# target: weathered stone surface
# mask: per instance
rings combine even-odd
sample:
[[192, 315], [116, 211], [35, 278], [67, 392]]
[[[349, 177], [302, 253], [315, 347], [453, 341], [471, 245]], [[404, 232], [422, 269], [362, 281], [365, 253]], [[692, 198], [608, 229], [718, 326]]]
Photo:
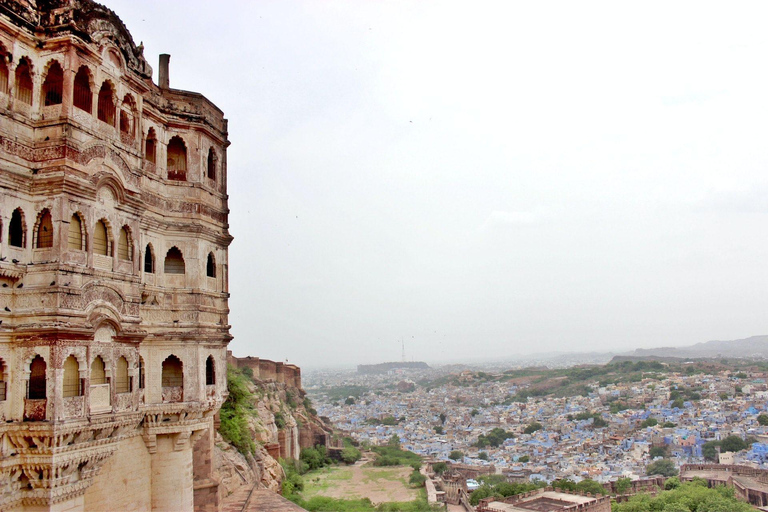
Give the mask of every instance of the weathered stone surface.
[[[226, 394], [226, 347], [230, 337], [228, 323], [227, 250], [232, 238], [228, 235], [226, 181], [227, 120], [204, 96], [152, 84], [151, 68], [116, 14], [92, 0], [0, 0], [0, 127], [0, 389], [0, 510], [218, 510], [220, 493], [213, 467], [214, 417]], [[167, 150], [175, 137], [183, 142], [181, 153]], [[182, 256], [165, 265], [172, 250]]]

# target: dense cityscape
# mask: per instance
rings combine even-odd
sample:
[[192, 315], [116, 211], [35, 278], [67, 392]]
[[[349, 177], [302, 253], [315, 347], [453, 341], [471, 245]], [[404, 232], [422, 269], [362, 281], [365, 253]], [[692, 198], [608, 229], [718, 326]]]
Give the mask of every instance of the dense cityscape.
[[[318, 402], [318, 412], [358, 441], [375, 445], [385, 443], [394, 433], [406, 449], [439, 460], [494, 467], [519, 479], [551, 481], [567, 477], [576, 481], [586, 477], [603, 483], [623, 477], [636, 479], [646, 475], [648, 465], [663, 457], [679, 465], [709, 461], [763, 467], [768, 453], [768, 427], [764, 426], [768, 394], [765, 371], [736, 371], [728, 365], [700, 364], [625, 363], [613, 364], [615, 372], [602, 376], [603, 381], [620, 374], [627, 381], [607, 383], [587, 378], [577, 386], [581, 393], [566, 397], [572, 387], [564, 373], [588, 374], [590, 366], [561, 371], [545, 377], [547, 371], [512, 370], [503, 374], [468, 370], [453, 373], [448, 370], [391, 370], [385, 375], [361, 375], [342, 373], [316, 375], [311, 392]], [[738, 451], [729, 452], [717, 445], [734, 435], [742, 441]], [[535, 382], [543, 379], [554, 393], [545, 396]]]

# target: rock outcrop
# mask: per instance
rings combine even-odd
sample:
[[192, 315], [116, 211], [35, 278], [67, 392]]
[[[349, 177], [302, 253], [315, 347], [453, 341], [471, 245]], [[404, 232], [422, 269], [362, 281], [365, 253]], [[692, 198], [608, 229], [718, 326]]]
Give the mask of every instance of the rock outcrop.
[[[255, 444], [255, 451], [244, 455], [221, 435], [217, 435], [214, 459], [223, 498], [246, 486], [268, 489], [280, 493], [283, 471], [277, 459], [298, 459], [302, 448], [318, 445], [331, 446], [332, 427], [317, 416], [306, 397], [305, 390], [293, 384], [300, 384], [300, 380], [290, 379], [286, 382], [278, 382], [272, 379], [262, 380], [254, 375], [249, 365], [242, 365], [239, 370], [248, 377], [247, 386], [251, 397], [250, 410], [246, 417], [248, 434]], [[229, 356], [230, 365], [236, 368], [238, 359]]]

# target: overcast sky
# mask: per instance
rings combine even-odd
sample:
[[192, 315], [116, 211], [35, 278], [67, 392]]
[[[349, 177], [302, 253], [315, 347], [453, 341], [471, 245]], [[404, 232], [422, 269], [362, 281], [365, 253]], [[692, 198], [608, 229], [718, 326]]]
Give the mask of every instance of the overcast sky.
[[232, 244], [229, 255], [233, 352], [312, 366], [399, 361], [403, 339], [408, 360], [440, 361], [504, 357], [543, 351], [625, 350], [768, 334], [768, 35], [766, 2], [658, 2], [298, 1], [106, 0], [126, 24], [156, 73], [158, 53], [170, 53], [171, 87], [202, 92], [225, 112], [231, 133], [228, 166]]

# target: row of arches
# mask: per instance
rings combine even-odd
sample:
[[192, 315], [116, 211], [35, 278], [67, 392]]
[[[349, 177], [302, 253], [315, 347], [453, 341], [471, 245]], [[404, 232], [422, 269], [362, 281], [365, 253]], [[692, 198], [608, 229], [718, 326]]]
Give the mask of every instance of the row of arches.
[[[186, 143], [182, 137], [176, 135], [171, 138], [168, 143], [166, 153], [166, 166], [167, 176], [169, 180], [182, 181], [187, 181], [187, 148]], [[144, 144], [145, 160], [153, 164], [157, 164], [157, 156], [156, 154], [158, 145], [157, 138], [154, 128], [150, 127]], [[205, 176], [211, 180], [216, 181], [218, 157], [212, 146], [207, 152]]]
[[[137, 102], [129, 92], [124, 96], [118, 110], [116, 86], [107, 78], [102, 83], [98, 91], [96, 107], [97, 118], [131, 137], [135, 136], [137, 112]], [[64, 95], [64, 70], [58, 60], [52, 59], [45, 66], [40, 98], [41, 106], [46, 107], [62, 104]], [[94, 82], [90, 69], [83, 65], [78, 70], [75, 76], [73, 86], [73, 106], [90, 114], [93, 110]], [[33, 65], [28, 57], [21, 57], [14, 71], [14, 99], [31, 106], [33, 102]], [[10, 72], [6, 59], [0, 59], [0, 93], [9, 94]]]
[[[117, 88], [110, 79], [104, 79], [97, 91], [94, 77], [89, 67], [82, 64], [76, 72], [72, 88], [72, 103], [73, 107], [92, 115], [94, 108], [94, 92], [96, 96], [95, 110], [97, 119], [119, 130], [120, 134], [132, 140], [136, 137], [139, 114], [137, 101], [131, 93], [126, 93], [119, 103]], [[41, 106], [48, 107], [62, 104], [64, 97], [64, 70], [58, 60], [52, 58], [44, 68], [40, 99]], [[167, 144], [166, 163], [168, 180], [187, 181], [187, 145], [181, 136], [173, 136]], [[14, 70], [13, 89], [13, 98], [26, 105], [33, 106], [33, 64], [27, 56], [20, 58]], [[157, 154], [158, 140], [154, 128], [149, 128], [144, 144], [145, 159], [152, 164], [157, 164]], [[204, 174], [209, 179], [216, 181], [218, 157], [213, 147], [209, 146]], [[0, 57], [0, 93], [9, 94], [10, 72], [7, 60]], [[0, 44], [0, 54], [7, 54]]]
[[[114, 256], [115, 243], [110, 222], [103, 217], [95, 223], [93, 231], [92, 249], [94, 254], [106, 256]], [[33, 247], [37, 249], [49, 248], [53, 247], [53, 220], [50, 210], [45, 208], [38, 215], [33, 230]], [[67, 249], [79, 251], [87, 250], [87, 233], [82, 215], [78, 212], [73, 214], [69, 221], [67, 236]], [[7, 240], [9, 246], [22, 248], [26, 247], [26, 223], [23, 210], [19, 207], [13, 211], [9, 222]], [[119, 260], [133, 261], [133, 236], [130, 228], [126, 225], [118, 230], [117, 243], [117, 256]], [[163, 271], [167, 274], [186, 274], [184, 257], [180, 249], [173, 245], [165, 255]], [[155, 273], [155, 252], [151, 243], [146, 246], [144, 257], [144, 273]], [[216, 277], [216, 262], [213, 252], [209, 252], [206, 263], [206, 277]]]
[[[74, 355], [70, 355], [64, 360], [63, 370], [62, 394], [64, 398], [82, 396], [86, 385], [97, 386], [111, 384], [111, 380], [107, 376], [107, 368], [101, 356], [96, 356], [90, 364], [88, 380], [81, 378], [80, 363]], [[40, 355], [36, 355], [29, 364], [29, 378], [26, 391], [26, 398], [32, 400], [40, 400], [47, 399], [48, 366], [44, 358]], [[171, 354], [162, 362], [161, 375], [161, 387], [166, 388], [184, 388], [184, 370], [182, 361], [176, 356]], [[131, 393], [135, 390], [133, 379], [129, 374], [129, 364], [126, 358], [122, 356], [117, 359], [114, 370], [114, 389], [117, 394]], [[205, 386], [212, 386], [216, 384], [216, 375], [215, 362], [212, 355], [206, 359], [205, 368]], [[0, 401], [6, 400], [6, 383], [5, 376], [7, 372], [5, 365], [0, 358]], [[138, 389], [145, 389], [145, 373], [144, 359], [139, 357], [138, 372]]]
[[[32, 246], [36, 249], [52, 248], [54, 243], [53, 219], [49, 209], [45, 208], [38, 213], [32, 232], [33, 237]], [[114, 237], [108, 219], [102, 218], [95, 223], [93, 233], [93, 253], [107, 256], [113, 255], [114, 247]], [[7, 241], [9, 246], [23, 248], [27, 246], [27, 237], [26, 220], [23, 210], [19, 207], [12, 212], [8, 228]], [[82, 215], [78, 212], [73, 214], [69, 221], [67, 230], [67, 249], [72, 250], [85, 250], [87, 242], [86, 230]], [[117, 255], [120, 260], [133, 261], [133, 239], [131, 230], [129, 226], [125, 225], [119, 229], [117, 239]]]

